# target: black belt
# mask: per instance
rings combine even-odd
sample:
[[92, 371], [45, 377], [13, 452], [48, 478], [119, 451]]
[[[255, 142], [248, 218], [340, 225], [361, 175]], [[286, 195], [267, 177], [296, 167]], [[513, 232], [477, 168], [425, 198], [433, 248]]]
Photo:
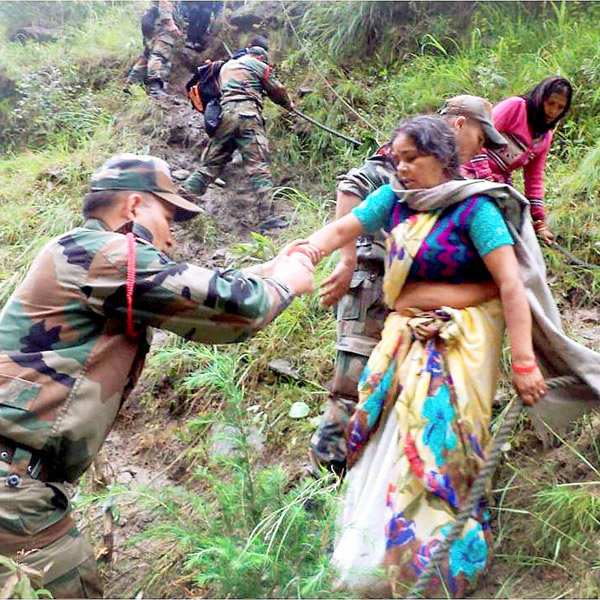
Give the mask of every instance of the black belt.
[[49, 465], [48, 461], [44, 459], [44, 454], [31, 448], [18, 444], [7, 438], [0, 436], [0, 460], [9, 464], [13, 468], [9, 468], [6, 478], [6, 484], [10, 487], [19, 487], [22, 477], [27, 476], [44, 482], [53, 481], [62, 481], [63, 479], [56, 476], [56, 470]]

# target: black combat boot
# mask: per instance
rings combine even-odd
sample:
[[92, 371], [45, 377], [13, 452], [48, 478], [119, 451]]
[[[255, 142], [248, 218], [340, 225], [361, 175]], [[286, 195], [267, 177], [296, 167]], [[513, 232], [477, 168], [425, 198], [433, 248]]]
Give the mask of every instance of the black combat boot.
[[155, 98], [160, 99], [168, 97], [168, 96], [164, 90], [164, 85], [162, 81], [157, 79], [158, 80], [153, 80], [148, 83], [147, 91], [149, 95]]
[[259, 225], [259, 231], [263, 232], [264, 231], [271, 229], [288, 227], [288, 223], [286, 217], [282, 216], [273, 215], [262, 221]]
[[270, 229], [279, 228], [284, 228], [288, 226], [287, 218], [276, 215], [272, 201], [265, 200], [264, 197], [259, 197], [258, 206], [258, 217], [259, 225], [258, 227], [260, 232], [264, 232]]

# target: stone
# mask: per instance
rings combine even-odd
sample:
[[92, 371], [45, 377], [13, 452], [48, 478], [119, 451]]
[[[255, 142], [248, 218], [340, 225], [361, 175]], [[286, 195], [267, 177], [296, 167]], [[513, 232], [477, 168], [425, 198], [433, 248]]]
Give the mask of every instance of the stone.
[[47, 42], [56, 41], [60, 36], [60, 32], [42, 27], [32, 26], [30, 27], [24, 27], [17, 30], [9, 37], [10, 41], [17, 41], [24, 43], [28, 40], [34, 40], [40, 42]]
[[278, 374], [286, 376], [296, 380], [300, 380], [301, 378], [300, 373], [292, 366], [290, 362], [284, 359], [274, 359], [268, 362], [268, 366], [271, 370]]
[[180, 181], [186, 180], [190, 175], [190, 171], [189, 171], [185, 169], [180, 169], [173, 171], [172, 174], [173, 179]]
[[[242, 456], [239, 440], [241, 433], [239, 428], [230, 424], [219, 423], [212, 425], [210, 437], [211, 439], [210, 448], [210, 453], [213, 457], [236, 458]], [[258, 454], [262, 454], [264, 451], [265, 436], [256, 426], [252, 425], [248, 427], [248, 433], [247, 442], [250, 448]]]

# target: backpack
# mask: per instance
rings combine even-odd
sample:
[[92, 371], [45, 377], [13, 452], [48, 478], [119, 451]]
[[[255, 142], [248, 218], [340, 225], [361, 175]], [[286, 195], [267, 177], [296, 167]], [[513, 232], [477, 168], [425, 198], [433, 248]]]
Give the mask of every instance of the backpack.
[[186, 86], [187, 94], [194, 109], [204, 114], [205, 128], [208, 135], [212, 137], [221, 121], [222, 110], [220, 104], [221, 92], [219, 82], [219, 77], [220, 71], [225, 61], [220, 60], [214, 61], [209, 60], [203, 65], [197, 68], [196, 74], [187, 82]]
[[153, 6], [145, 10], [141, 19], [141, 29], [143, 37], [147, 39], [151, 37], [154, 33], [155, 23], [158, 18], [159, 14], [158, 7]]

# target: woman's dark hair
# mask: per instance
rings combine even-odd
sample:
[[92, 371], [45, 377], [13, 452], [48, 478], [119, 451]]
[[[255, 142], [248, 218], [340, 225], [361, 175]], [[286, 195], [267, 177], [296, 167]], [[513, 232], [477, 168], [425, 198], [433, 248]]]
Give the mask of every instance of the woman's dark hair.
[[[527, 94], [522, 96], [526, 100], [527, 106], [527, 116], [528, 122], [535, 136], [541, 135], [554, 128], [558, 122], [567, 112], [571, 106], [572, 94], [572, 87], [570, 82], [565, 78], [558, 76], [551, 76], [544, 79], [530, 90]], [[566, 96], [567, 100], [564, 110], [556, 119], [548, 123], [546, 122], [543, 104], [553, 93], [561, 94]]]
[[444, 166], [445, 174], [452, 179], [458, 175], [459, 161], [455, 133], [444, 118], [430, 115], [420, 115], [402, 121], [392, 134], [390, 142], [390, 148], [399, 134], [403, 134], [409, 137], [422, 155], [433, 156]]

